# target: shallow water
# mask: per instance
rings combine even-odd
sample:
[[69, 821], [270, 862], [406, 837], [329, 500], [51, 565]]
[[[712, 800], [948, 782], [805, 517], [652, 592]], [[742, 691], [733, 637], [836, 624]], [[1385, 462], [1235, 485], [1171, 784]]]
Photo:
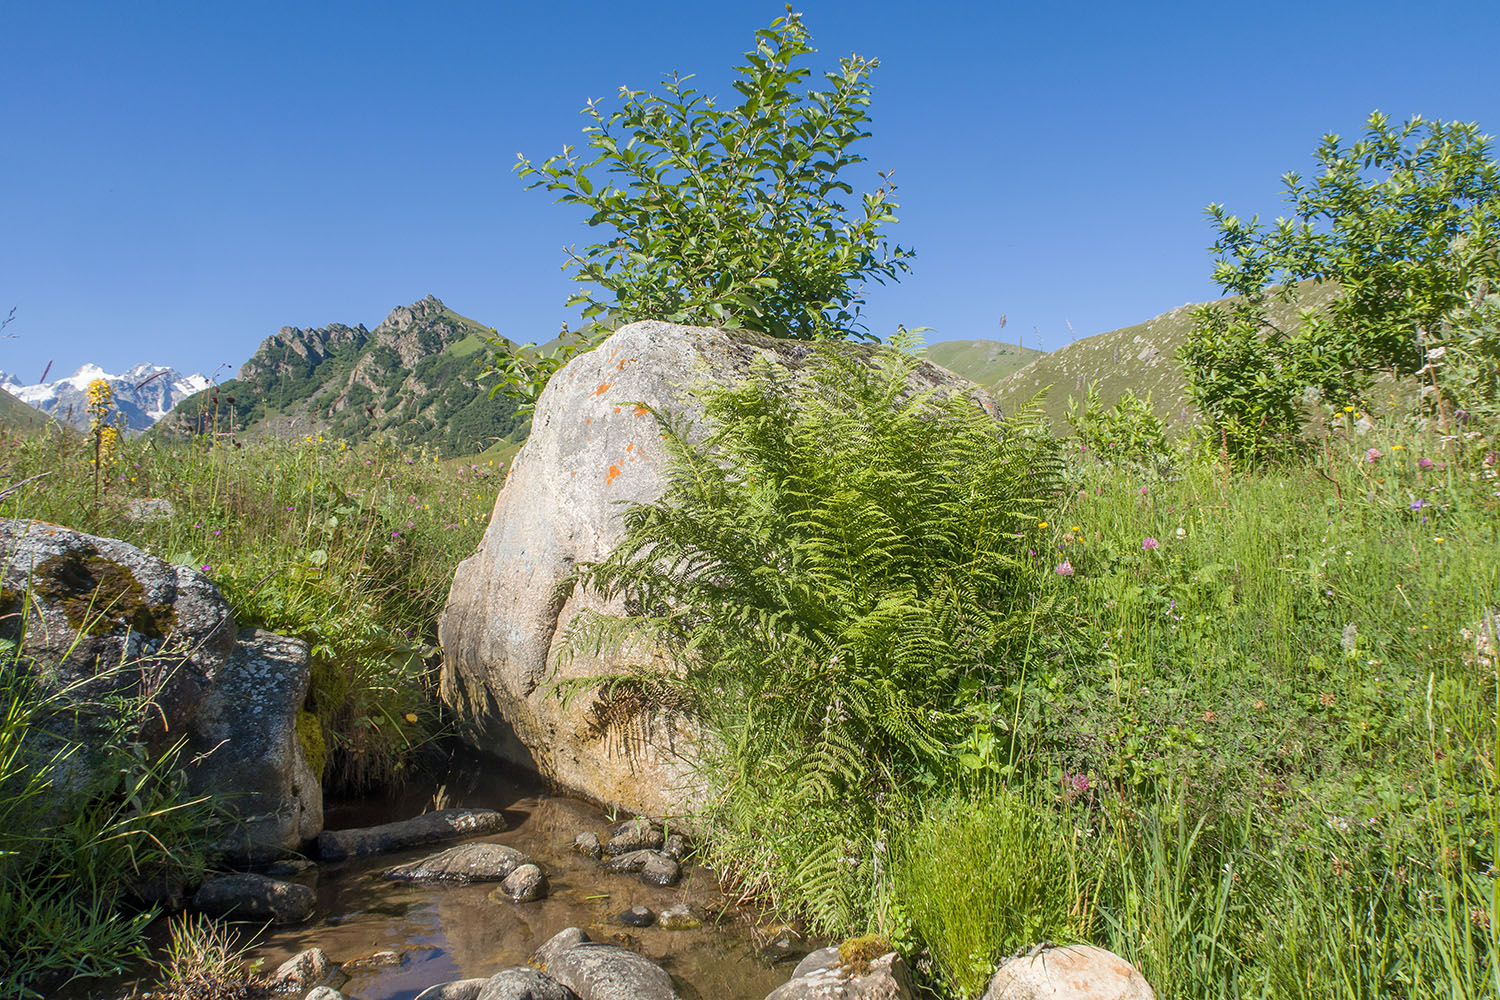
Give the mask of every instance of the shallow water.
[[[326, 826], [331, 829], [370, 825], [406, 818], [434, 808], [485, 807], [503, 810], [510, 827], [506, 832], [326, 866], [299, 879], [317, 887], [318, 907], [313, 921], [292, 927], [267, 929], [250, 953], [268, 972], [299, 950], [318, 945], [338, 964], [388, 949], [402, 954], [401, 965], [356, 971], [341, 991], [360, 1000], [408, 1000], [428, 986], [455, 979], [482, 977], [524, 962], [534, 949], [565, 927], [581, 926], [594, 940], [625, 944], [661, 965], [672, 975], [684, 1000], [761, 1000], [790, 976], [791, 961], [771, 967], [757, 953], [764, 935], [754, 910], [735, 906], [719, 892], [713, 873], [688, 861], [678, 888], [644, 886], [635, 875], [610, 874], [570, 848], [576, 834], [590, 829], [606, 839], [612, 824], [603, 812], [574, 798], [557, 795], [506, 772], [492, 761], [455, 760], [445, 779], [409, 789], [397, 798], [328, 804]], [[465, 841], [510, 844], [541, 864], [552, 886], [549, 898], [527, 905], [489, 898], [499, 883], [459, 885], [397, 883], [380, 877], [381, 870]], [[680, 931], [625, 927], [615, 915], [638, 904], [656, 911], [687, 901], [706, 919], [703, 928]]]

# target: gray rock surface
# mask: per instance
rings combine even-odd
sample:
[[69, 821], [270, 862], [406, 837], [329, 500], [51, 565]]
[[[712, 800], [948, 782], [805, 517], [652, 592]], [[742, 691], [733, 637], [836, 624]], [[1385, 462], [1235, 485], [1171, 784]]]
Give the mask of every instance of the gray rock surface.
[[612, 832], [609, 840], [602, 850], [609, 855], [619, 855], [644, 850], [660, 850], [664, 844], [664, 834], [661, 828], [644, 817], [638, 817], [618, 825]]
[[489, 978], [480, 977], [441, 983], [428, 988], [419, 993], [414, 1000], [476, 1000]]
[[501, 889], [516, 903], [529, 903], [545, 898], [548, 894], [550, 888], [544, 873], [538, 865], [532, 863], [520, 865], [501, 882]]
[[519, 867], [532, 864], [532, 859], [519, 850], [505, 845], [481, 843], [460, 845], [412, 862], [387, 869], [383, 873], [386, 878], [403, 881], [470, 882], [479, 881], [502, 881]]
[[657, 922], [662, 929], [671, 931], [696, 929], [702, 925], [702, 920], [688, 903], [678, 903], [664, 910], [658, 915]]
[[659, 886], [674, 886], [681, 878], [681, 867], [675, 859], [659, 851], [651, 850], [638, 850], [606, 860], [603, 865], [608, 871], [620, 873], [639, 873], [643, 883]]
[[767, 996], [766, 1000], [912, 1000], [914, 989], [909, 972], [900, 956], [892, 952], [873, 960], [867, 972], [857, 975], [841, 967], [838, 948], [824, 948], [809, 954], [796, 967], [790, 980]]
[[640, 928], [652, 925], [656, 920], [656, 916], [649, 907], [642, 905], [637, 905], [618, 914], [617, 919], [628, 926]]
[[[239, 860], [259, 862], [286, 854], [322, 829], [322, 791], [308, 766], [296, 730], [310, 675], [306, 646], [300, 641], [257, 630], [238, 630], [226, 601], [202, 572], [165, 562], [119, 540], [94, 536], [47, 523], [0, 519], [0, 637], [20, 642], [26, 655], [45, 665], [43, 686], [65, 702], [47, 729], [79, 749], [69, 760], [73, 780], [82, 781], [101, 761], [98, 750], [106, 724], [97, 707], [112, 697], [150, 692], [152, 706], [136, 721], [157, 748], [183, 737], [191, 791], [211, 794], [245, 821], [232, 842], [222, 846]], [[28, 606], [24, 637], [19, 609]]]
[[577, 994], [555, 980], [533, 969], [519, 967], [503, 970], [485, 981], [475, 1000], [578, 1000]]
[[575, 851], [597, 860], [602, 856], [602, 848], [597, 834], [590, 832], [579, 833], [575, 838], [573, 845]]
[[319, 986], [341, 986], [345, 978], [338, 968], [321, 948], [313, 947], [301, 952], [282, 963], [271, 975], [270, 982], [275, 988], [305, 992]]
[[346, 1000], [345, 996], [335, 988], [325, 986], [321, 986], [314, 989], [307, 994], [304, 1000]]
[[[658, 425], [647, 406], [688, 419], [702, 413], [690, 390], [697, 383], [739, 381], [761, 360], [776, 365], [790, 382], [802, 376], [814, 347], [810, 343], [645, 321], [620, 328], [595, 350], [576, 357], [550, 381], [537, 403], [530, 437], [513, 463], [479, 550], [458, 568], [440, 624], [443, 699], [453, 708], [465, 739], [478, 749], [526, 766], [597, 802], [651, 815], [688, 815], [703, 793], [694, 781], [692, 720], [666, 710], [632, 703], [627, 695], [580, 694], [563, 703], [548, 681], [602, 675], [627, 662], [674, 668], [659, 650], [633, 649], [614, 654], [556, 657], [573, 618], [585, 610], [622, 611], [583, 588], [561, 597], [558, 587], [580, 562], [603, 560], [621, 539], [623, 503], [654, 501], [662, 494], [666, 459]], [[934, 365], [924, 365], [914, 377], [914, 387], [969, 394], [993, 406], [972, 384]], [[848, 344], [851, 353], [871, 349]]]
[[1070, 945], [1040, 949], [1037, 953], [1013, 958], [1001, 965], [987, 987], [982, 1000], [1155, 1000], [1155, 994], [1147, 981], [1133, 966], [1112, 952], [1091, 945]]
[[543, 970], [547, 976], [568, 988], [582, 1000], [679, 1000], [668, 974], [649, 960], [631, 951], [614, 945], [586, 942], [558, 952]]
[[427, 813], [411, 819], [371, 827], [322, 832], [318, 839], [319, 857], [325, 861], [336, 861], [382, 853], [469, 836], [501, 832], [507, 828], [502, 813], [487, 809], [446, 809]]
[[249, 873], [237, 873], [210, 877], [200, 886], [192, 900], [194, 908], [211, 916], [247, 920], [268, 920], [278, 924], [301, 922], [311, 916], [315, 905], [315, 892], [306, 886]]

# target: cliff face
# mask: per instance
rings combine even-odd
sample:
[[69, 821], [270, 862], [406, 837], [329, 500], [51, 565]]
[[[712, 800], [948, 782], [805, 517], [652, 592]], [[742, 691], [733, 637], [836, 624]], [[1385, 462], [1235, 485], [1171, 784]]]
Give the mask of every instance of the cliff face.
[[523, 439], [528, 424], [506, 397], [490, 399], [486, 388], [478, 384], [480, 353], [491, 330], [448, 309], [439, 299], [430, 295], [417, 302], [397, 307], [375, 329], [337, 324], [311, 329], [284, 327], [264, 342], [235, 378], [182, 404], [168, 430], [175, 432], [231, 431], [251, 436], [325, 434], [353, 442], [385, 436], [403, 446], [426, 447], [442, 456], [476, 454], [495, 444]]

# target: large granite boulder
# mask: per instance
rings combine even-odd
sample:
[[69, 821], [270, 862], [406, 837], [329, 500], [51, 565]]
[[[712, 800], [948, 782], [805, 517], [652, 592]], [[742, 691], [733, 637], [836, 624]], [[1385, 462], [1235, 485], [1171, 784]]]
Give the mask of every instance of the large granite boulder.
[[[553, 781], [606, 805], [659, 816], [689, 813], [699, 793], [692, 776], [694, 729], [691, 720], [647, 704], [626, 687], [559, 700], [552, 682], [609, 673], [622, 662], [618, 654], [556, 656], [572, 620], [587, 609], [619, 614], [623, 609], [580, 587], [565, 595], [560, 586], [579, 563], [604, 559], [621, 539], [624, 505], [657, 500], [663, 492], [666, 455], [653, 409], [691, 420], [702, 412], [692, 390], [697, 384], [739, 382], [759, 363], [772, 364], [789, 383], [799, 381], [808, 367], [813, 344], [657, 322], [641, 322], [622, 327], [590, 353], [576, 357], [552, 378], [537, 403], [530, 437], [514, 462], [478, 552], [460, 564], [439, 626], [444, 651], [441, 690], [475, 748], [537, 770]], [[913, 377], [913, 388], [968, 393], [992, 409], [993, 402], [965, 380], [934, 365], [923, 365]], [[631, 650], [632, 662], [654, 659], [663, 671], [673, 668], [659, 652]], [[873, 349], [851, 344], [838, 349], [867, 353]]]
[[1037, 948], [1002, 963], [986, 989], [982, 1000], [1155, 1000], [1154, 991], [1140, 972], [1122, 958], [1104, 949], [1089, 945], [1049, 946]]
[[322, 829], [322, 794], [319, 780], [307, 763], [296, 728], [310, 679], [307, 646], [301, 641], [258, 630], [238, 630], [228, 604], [206, 576], [192, 568], [173, 565], [119, 540], [94, 536], [49, 523], [0, 519], [0, 637], [16, 642], [55, 709], [45, 728], [54, 745], [37, 747], [44, 754], [74, 743], [60, 788], [81, 783], [100, 760], [97, 748], [114, 723], [103, 707], [121, 698], [150, 705], [136, 720], [140, 737], [158, 748], [184, 738], [191, 790], [212, 794], [241, 820], [224, 849], [243, 860], [266, 860], [295, 849]]

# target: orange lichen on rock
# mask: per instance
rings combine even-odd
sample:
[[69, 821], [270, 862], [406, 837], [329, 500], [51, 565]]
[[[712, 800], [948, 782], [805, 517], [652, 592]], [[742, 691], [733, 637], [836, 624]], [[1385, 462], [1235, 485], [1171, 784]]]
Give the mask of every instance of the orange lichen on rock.
[[634, 409], [634, 415], [638, 417], [649, 414], [651, 412], [648, 407], [641, 405], [637, 405]]
[[620, 465], [612, 464], [609, 469], [606, 479], [606, 485], [609, 485], [617, 477], [621, 474], [621, 470]]
[[603, 382], [593, 394], [595, 396], [601, 396], [613, 387], [613, 383]]
[[626, 448], [627, 453], [632, 452], [634, 447], [634, 442], [628, 442]]

